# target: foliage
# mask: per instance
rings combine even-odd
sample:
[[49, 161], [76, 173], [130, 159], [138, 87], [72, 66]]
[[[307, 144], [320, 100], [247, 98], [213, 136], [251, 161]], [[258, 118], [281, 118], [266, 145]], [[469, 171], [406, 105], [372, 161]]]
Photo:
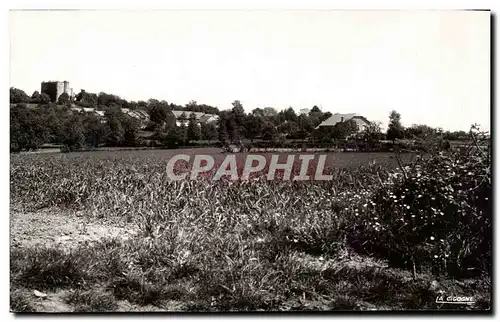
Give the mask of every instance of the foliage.
[[404, 137], [404, 129], [401, 123], [401, 115], [397, 112], [393, 110], [390, 114], [389, 119], [389, 124], [387, 134], [387, 139], [392, 140], [399, 139]]
[[30, 98], [25, 92], [20, 89], [19, 89], [12, 87], [10, 89], [10, 103], [28, 103], [30, 102]]
[[51, 101], [51, 99], [49, 95], [45, 93], [42, 93], [40, 96], [40, 103], [43, 104], [49, 104]]
[[70, 103], [70, 98], [68, 94], [67, 93], [63, 93], [59, 96], [58, 100], [58, 104], [61, 105], [66, 105]]
[[200, 139], [201, 137], [201, 131], [197, 121], [194, 113], [190, 113], [187, 131], [187, 141], [195, 141]]
[[[391, 176], [374, 195], [365, 211], [366, 218], [370, 218], [370, 222], [364, 223], [364, 230], [367, 248], [401, 265], [405, 263], [423, 267], [429, 267], [438, 272], [458, 276], [490, 271], [492, 239], [491, 155], [478, 146], [471, 146], [470, 151], [438, 152], [426, 158], [420, 158], [414, 163], [405, 166]], [[478, 134], [470, 133], [477, 139]]]
[[204, 140], [212, 141], [213, 140], [217, 140], [218, 136], [218, 131], [216, 125], [213, 123], [203, 123], [201, 126], [201, 138]]
[[10, 116], [10, 148], [11, 152], [18, 152], [24, 150], [31, 150], [36, 149], [48, 140], [49, 136], [49, 132], [45, 126], [43, 111], [29, 109], [25, 107], [18, 107], [14, 109], [11, 109]]
[[96, 106], [98, 102], [98, 98], [97, 94], [87, 92], [83, 89], [76, 95], [75, 99], [75, 103], [80, 106], [85, 107], [92, 107]]
[[[41, 101], [41, 96], [39, 92], [38, 91], [34, 91], [36, 92], [33, 92], [32, 97], [31, 95], [30, 103], [39, 104], [43, 101]], [[50, 97], [49, 100], [50, 102]]]
[[[22, 204], [25, 208], [56, 207], [82, 210], [80, 214], [112, 221], [128, 221], [138, 228], [136, 236], [126, 241], [110, 240], [82, 246], [71, 252], [39, 248], [14, 250], [11, 255], [12, 284], [16, 287], [51, 289], [58, 287], [73, 288], [70, 302], [91, 309], [113, 309], [112, 301], [125, 300], [137, 305], [158, 305], [173, 300], [188, 304], [189, 310], [247, 310], [362, 309], [367, 302], [376, 307], [399, 309], [433, 309], [438, 290], [429, 289], [429, 285], [436, 277], [423, 272], [412, 279], [408, 271], [375, 265], [373, 258], [361, 257], [349, 247], [359, 251], [362, 247], [393, 264], [407, 260], [407, 251], [421, 257], [438, 272], [443, 263], [442, 258], [434, 259], [434, 255], [449, 255], [447, 264], [452, 266], [456, 254], [462, 272], [478, 266], [480, 273], [487, 274], [488, 252], [491, 236], [490, 218], [492, 210], [482, 197], [491, 191], [489, 161], [480, 152], [471, 150], [469, 155], [437, 155], [398, 170], [379, 165], [327, 168], [325, 172], [334, 176], [329, 182], [266, 181], [255, 177], [251, 182], [235, 182], [199, 180], [169, 181], [165, 171], [166, 158], [149, 154], [141, 156], [90, 154], [13, 156], [11, 167], [11, 204]], [[480, 298], [487, 293], [487, 286], [453, 283], [440, 277], [443, 289]], [[470, 197], [450, 200], [447, 196], [478, 182], [481, 174], [485, 174], [484, 181]], [[412, 222], [412, 213], [435, 221], [435, 228], [430, 228], [417, 218]], [[465, 215], [452, 215], [450, 207], [460, 207]], [[175, 170], [184, 171], [182, 162]], [[462, 241], [458, 252], [453, 246]], [[448, 184], [457, 189], [451, 193]], [[449, 250], [438, 245], [449, 245]]]

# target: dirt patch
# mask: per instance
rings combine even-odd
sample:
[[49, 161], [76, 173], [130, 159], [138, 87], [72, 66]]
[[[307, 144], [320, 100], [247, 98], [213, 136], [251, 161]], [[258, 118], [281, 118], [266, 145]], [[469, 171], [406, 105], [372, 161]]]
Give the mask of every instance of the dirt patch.
[[11, 209], [10, 214], [10, 235], [11, 247], [32, 247], [36, 246], [53, 247], [61, 247], [68, 250], [83, 244], [91, 244], [102, 239], [121, 238], [125, 240], [135, 235], [137, 231], [133, 225], [118, 225], [90, 219], [73, 212], [61, 210], [42, 210], [35, 212], [27, 212]]

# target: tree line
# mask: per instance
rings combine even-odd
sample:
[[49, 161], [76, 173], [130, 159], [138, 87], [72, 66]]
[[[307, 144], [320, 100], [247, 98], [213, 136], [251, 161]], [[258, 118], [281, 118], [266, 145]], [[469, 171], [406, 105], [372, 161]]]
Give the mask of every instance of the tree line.
[[[316, 127], [333, 115], [329, 112], [322, 112], [319, 107], [313, 106], [310, 110], [297, 114], [292, 107], [279, 111], [271, 107], [255, 108], [249, 113], [245, 113], [242, 103], [237, 100], [233, 102], [231, 109], [221, 111], [216, 107], [192, 101], [183, 106], [152, 98], [147, 101], [127, 101], [118, 96], [102, 92], [97, 94], [81, 90], [73, 99], [64, 93], [60, 95], [56, 102], [52, 102], [47, 94], [36, 91], [30, 96], [20, 89], [10, 88], [10, 103], [15, 105], [10, 114], [11, 148], [13, 152], [39, 148], [43, 143], [63, 144], [67, 150], [72, 151], [101, 146], [141, 146], [153, 144], [174, 148], [197, 141], [219, 142], [227, 144], [245, 140], [252, 143], [256, 140], [269, 142], [273, 144], [293, 140], [306, 140], [314, 142], [328, 144], [348, 137], [372, 144], [384, 139], [390, 140], [403, 139], [422, 139], [439, 136], [447, 140], [459, 140], [467, 137], [466, 131], [446, 132], [423, 125], [414, 125], [405, 129], [401, 124], [401, 115], [395, 111], [390, 113], [388, 132], [382, 133], [379, 122], [371, 122], [361, 134], [352, 120], [340, 123], [333, 127]], [[142, 109], [150, 115], [149, 123], [143, 128], [138, 120], [122, 112], [121, 108]], [[89, 113], [74, 113], [70, 108], [72, 104], [82, 107], [91, 107], [104, 112], [104, 117]], [[194, 112], [218, 115], [218, 121], [209, 123], [199, 123]], [[185, 111], [177, 119], [171, 111]], [[37, 108], [28, 108], [27, 104], [37, 104]]]

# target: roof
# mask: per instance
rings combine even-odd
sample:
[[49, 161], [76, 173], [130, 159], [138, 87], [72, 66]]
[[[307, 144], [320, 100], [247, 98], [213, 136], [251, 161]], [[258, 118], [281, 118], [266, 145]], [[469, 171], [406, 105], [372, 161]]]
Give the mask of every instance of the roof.
[[195, 116], [197, 121], [201, 122], [205, 122], [209, 120], [212, 117], [216, 118], [219, 117], [215, 114], [206, 114], [202, 112], [181, 111], [180, 111], [172, 110], [174, 111], [171, 111], [174, 115], [177, 118], [181, 117], [184, 112], [185, 114], [185, 115], [188, 119], [193, 112]]
[[210, 114], [206, 114], [202, 116], [201, 116], [199, 120], [200, 122], [204, 123], [210, 120], [211, 118], [218, 119], [218, 116], [216, 115]]
[[135, 112], [136, 112], [144, 118], [148, 118], [150, 117], [148, 113], [145, 111], [141, 109], [136, 109]]
[[318, 127], [327, 126], [333, 126], [340, 122], [344, 122], [356, 117], [356, 118], [360, 118], [364, 120], [364, 121], [368, 123], [368, 120], [364, 117], [356, 113], [348, 113], [344, 114], [336, 113], [321, 123]]
[[99, 115], [100, 116], [104, 116], [104, 111], [99, 111], [94, 108], [76, 107], [72, 107], [71, 110], [73, 111], [89, 113], [94, 113]]

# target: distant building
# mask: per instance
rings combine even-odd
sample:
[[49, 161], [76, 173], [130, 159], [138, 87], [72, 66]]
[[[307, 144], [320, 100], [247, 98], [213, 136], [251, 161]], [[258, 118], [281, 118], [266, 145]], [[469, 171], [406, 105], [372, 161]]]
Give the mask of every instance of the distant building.
[[355, 122], [358, 127], [358, 132], [364, 131], [365, 129], [370, 123], [366, 118], [362, 116], [355, 113], [351, 113], [345, 114], [336, 113], [324, 121], [315, 128], [317, 129], [321, 127], [332, 127], [336, 125], [338, 123], [345, 122], [351, 120]]
[[[193, 112], [194, 114], [198, 125], [212, 123], [217, 121], [219, 117], [215, 114], [208, 114], [201, 112], [179, 111], [170, 111], [174, 114], [176, 121], [176, 125], [181, 126], [183, 122], [185, 124], [183, 125], [188, 125], [190, 116]], [[186, 117], [187, 118], [183, 121], [179, 120], [184, 113]]]
[[150, 120], [150, 118], [149, 114], [145, 111], [141, 109], [132, 110], [128, 108], [121, 108], [121, 112], [127, 115], [136, 119], [140, 122], [140, 128], [145, 128], [148, 124]]
[[70, 88], [70, 85], [68, 81], [62, 81], [64, 82], [56, 81], [49, 81], [47, 82], [42, 82], [41, 85], [41, 93], [43, 93], [47, 94], [50, 98], [52, 102], [57, 102], [58, 98], [59, 99], [60, 94], [67, 93], [71, 99], [74, 97], [74, 93], [72, 88]]

